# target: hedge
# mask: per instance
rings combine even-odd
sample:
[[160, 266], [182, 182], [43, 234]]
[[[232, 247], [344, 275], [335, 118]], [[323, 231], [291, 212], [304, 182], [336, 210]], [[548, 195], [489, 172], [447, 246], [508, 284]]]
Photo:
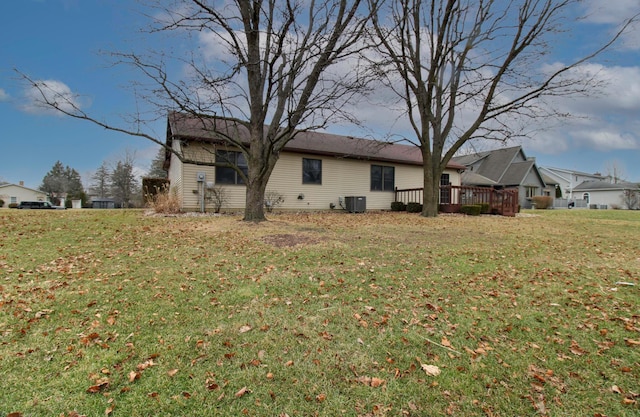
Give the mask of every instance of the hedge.
[[415, 202], [409, 202], [406, 208], [407, 212], [412, 213], [418, 213], [422, 212], [423, 206], [422, 204]]
[[478, 204], [476, 205], [463, 205], [460, 210], [460, 212], [464, 214], [473, 216], [477, 216], [481, 214], [482, 207], [483, 206]]
[[407, 205], [404, 203], [399, 201], [395, 201], [391, 203], [391, 210], [394, 211], [406, 211], [407, 209]]

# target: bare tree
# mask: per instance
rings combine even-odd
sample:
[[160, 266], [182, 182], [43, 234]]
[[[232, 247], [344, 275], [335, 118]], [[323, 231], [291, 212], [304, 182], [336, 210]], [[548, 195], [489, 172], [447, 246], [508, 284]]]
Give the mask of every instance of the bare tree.
[[421, 148], [424, 164], [424, 201], [422, 215], [432, 217], [438, 214], [438, 188], [441, 174], [449, 161], [464, 144], [476, 138], [505, 140], [526, 134], [524, 128], [532, 119], [563, 116], [544, 100], [550, 97], [586, 94], [598, 83], [595, 77], [574, 71], [582, 64], [608, 48], [635, 17], [631, 18], [620, 32], [590, 54], [575, 61], [543, 72], [537, 71], [539, 59], [550, 51], [552, 43], [567, 30], [562, 25], [570, 18], [569, 11], [580, 0], [370, 0], [370, 4], [377, 6], [382, 3], [386, 6], [377, 10], [373, 19], [379, 54], [375, 63], [380, 73], [386, 76], [386, 85], [395, 92], [404, 108], [416, 139], [410, 140]]
[[606, 173], [610, 180], [610, 182], [616, 184], [622, 182], [626, 182], [626, 175], [625, 170], [623, 164], [619, 161], [615, 160], [611, 160], [606, 162]]
[[[188, 77], [181, 79], [171, 77], [168, 53], [116, 53], [119, 62], [132, 65], [151, 81], [152, 89], [144, 91], [144, 98], [164, 111], [177, 111], [202, 121], [202, 129], [207, 130], [231, 149], [240, 151], [247, 163], [247, 171], [228, 161], [205, 161], [192, 159], [187, 152], [169, 148], [182, 162], [234, 168], [246, 187], [245, 221], [264, 221], [264, 196], [267, 183], [282, 149], [299, 131], [322, 128], [330, 121], [352, 119], [344, 108], [367, 89], [367, 82], [362, 69], [355, 64], [332, 73], [329, 69], [352, 59], [361, 47], [361, 35], [368, 21], [368, 10], [363, 0], [287, 0], [237, 0], [219, 5], [202, 0], [175, 0], [168, 6], [159, 6], [157, 2], [150, 2], [159, 9], [150, 14], [158, 16], [150, 35], [169, 33], [202, 39], [214, 48], [214, 59], [195, 49], [186, 54], [182, 50], [179, 60]], [[162, 140], [136, 129], [119, 128], [104, 122], [82, 111], [73, 97], [52, 93], [47, 85], [22, 75], [39, 92], [44, 104], [73, 117], [90, 121], [108, 129], [146, 138], [166, 147]], [[209, 122], [212, 117], [221, 118], [248, 131], [248, 141], [241, 140], [225, 129], [216, 130], [217, 123]], [[144, 87], [137, 85], [138, 92]]]
[[629, 189], [625, 189], [621, 198], [624, 205], [630, 210], [635, 210], [639, 208], [640, 204], [640, 187], [634, 188], [636, 189], [631, 188]]

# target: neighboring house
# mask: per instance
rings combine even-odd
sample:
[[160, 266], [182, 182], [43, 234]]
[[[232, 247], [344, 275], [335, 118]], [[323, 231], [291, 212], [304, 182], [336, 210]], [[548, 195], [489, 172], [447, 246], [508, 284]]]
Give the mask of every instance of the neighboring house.
[[467, 167], [462, 175], [462, 186], [475, 186], [490, 187], [498, 189], [515, 188], [519, 189], [519, 203], [522, 208], [532, 208], [532, 197], [545, 195], [546, 184], [537, 168], [534, 158], [527, 158], [521, 146], [517, 146], [460, 156], [452, 158], [452, 162]]
[[[396, 188], [418, 188], [423, 186], [423, 168], [420, 150], [416, 147], [317, 132], [300, 132], [283, 149], [266, 188], [267, 192], [280, 194], [284, 200], [277, 208], [289, 210], [320, 210], [345, 208], [345, 197], [365, 197], [366, 209], [389, 209], [394, 200]], [[173, 153], [167, 152], [165, 168], [168, 172], [171, 191], [176, 193], [184, 211], [199, 211], [202, 207], [204, 189], [214, 187], [224, 190], [226, 200], [222, 210], [239, 210], [245, 207], [246, 190], [239, 175], [231, 168], [182, 163]], [[213, 129], [213, 123], [224, 127], [227, 122], [222, 119], [194, 120], [178, 113], [171, 113], [168, 118], [167, 145], [179, 152], [206, 163], [218, 160], [233, 160], [246, 171], [246, 163], [241, 153], [220, 139]], [[443, 175], [443, 181], [460, 186], [460, 174], [465, 167], [451, 163]], [[245, 128], [228, 123], [227, 131], [246, 143], [248, 134]], [[213, 209], [210, 203], [206, 210]]]
[[6, 184], [0, 185], [0, 197], [4, 202], [3, 208], [8, 208], [10, 204], [18, 204], [23, 201], [48, 201], [46, 193], [26, 187], [22, 181], [18, 185], [14, 184]]
[[539, 170], [544, 177], [549, 177], [557, 184], [561, 191], [561, 197], [570, 200], [581, 199], [582, 195], [574, 195], [573, 190], [580, 184], [586, 181], [591, 182], [611, 182], [609, 176], [603, 176], [599, 173], [590, 174], [578, 171], [552, 167], [540, 167]]
[[586, 207], [597, 209], [620, 208], [639, 209], [638, 205], [637, 196], [640, 191], [639, 184], [626, 182], [610, 183], [606, 181], [585, 181], [573, 188], [573, 195], [576, 200], [584, 200]]
[[103, 198], [93, 197], [95, 198], [91, 198], [91, 206], [92, 208], [103, 209], [112, 209], [116, 208], [116, 204], [114, 199], [110, 198]]

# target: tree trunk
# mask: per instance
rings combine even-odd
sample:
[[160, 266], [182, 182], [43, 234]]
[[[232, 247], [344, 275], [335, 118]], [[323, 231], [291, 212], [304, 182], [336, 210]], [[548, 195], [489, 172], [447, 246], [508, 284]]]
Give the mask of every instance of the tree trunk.
[[[438, 217], [439, 190], [441, 172], [438, 168], [438, 163], [433, 161], [432, 158], [434, 155], [423, 150], [423, 159], [424, 163], [423, 176], [423, 209], [421, 215], [424, 217]], [[439, 163], [439, 157], [433, 159], [437, 159]]]
[[[246, 199], [244, 221], [261, 222], [266, 220], [264, 206], [266, 188], [270, 177], [278, 159], [278, 153], [274, 153], [265, 143], [254, 140], [247, 156], [248, 162], [248, 180], [246, 188]], [[256, 128], [258, 137], [262, 137], [262, 130]]]
[[431, 169], [424, 170], [424, 181], [423, 204], [423, 209], [421, 215], [424, 217], [437, 217], [438, 213], [439, 191], [439, 177], [437, 181], [433, 178], [433, 173]]
[[264, 199], [268, 177], [265, 179], [254, 179], [246, 186], [246, 198], [245, 211], [243, 221], [259, 222], [267, 220], [264, 213]]

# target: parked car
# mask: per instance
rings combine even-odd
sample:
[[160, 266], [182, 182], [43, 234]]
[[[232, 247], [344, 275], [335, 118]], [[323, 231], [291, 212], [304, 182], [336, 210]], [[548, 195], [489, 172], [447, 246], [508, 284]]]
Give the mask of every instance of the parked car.
[[65, 207], [52, 205], [50, 202], [46, 201], [23, 201], [18, 205], [17, 209], [65, 209]]

